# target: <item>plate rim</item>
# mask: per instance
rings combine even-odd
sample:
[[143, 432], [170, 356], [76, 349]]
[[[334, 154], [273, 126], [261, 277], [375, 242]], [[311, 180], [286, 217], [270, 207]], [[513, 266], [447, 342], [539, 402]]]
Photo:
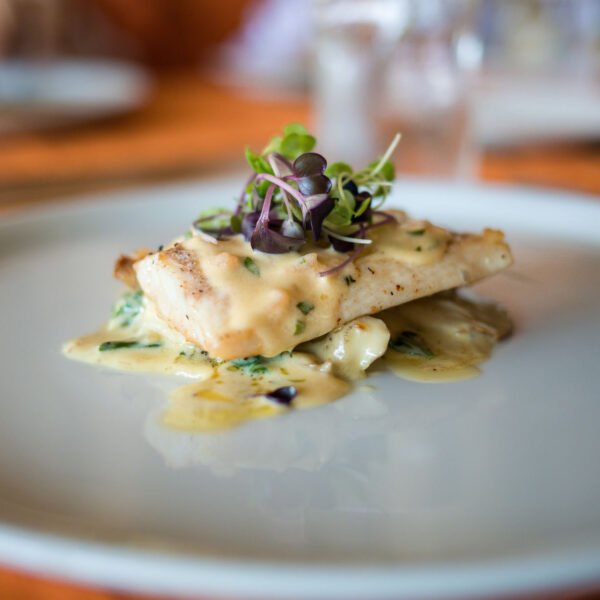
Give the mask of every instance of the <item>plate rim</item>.
[[176, 595], [182, 597], [203, 594], [236, 595], [242, 597], [333, 599], [350, 598], [405, 599], [419, 597], [439, 598], [504, 596], [549, 591], [555, 593], [600, 587], [600, 548], [571, 555], [568, 559], [561, 555], [536, 556], [518, 555], [508, 559], [483, 560], [479, 563], [438, 563], [400, 567], [396, 564], [355, 565], [320, 561], [319, 565], [298, 561], [291, 563], [217, 557], [173, 550], [161, 551], [132, 546], [94, 541], [76, 536], [42, 532], [0, 522], [0, 562], [39, 575], [62, 578], [68, 581], [114, 588], [129, 592]]

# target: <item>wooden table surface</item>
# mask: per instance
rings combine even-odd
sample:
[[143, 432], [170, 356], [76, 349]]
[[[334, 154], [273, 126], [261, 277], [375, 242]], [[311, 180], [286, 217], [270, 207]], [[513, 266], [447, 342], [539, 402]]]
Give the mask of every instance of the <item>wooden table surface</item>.
[[[59, 198], [74, 196], [83, 192], [103, 190], [149, 182], [195, 177], [241, 168], [243, 162], [239, 149], [247, 145], [260, 149], [266, 137], [279, 131], [282, 125], [291, 121], [310, 122], [308, 103], [303, 98], [267, 99], [208, 83], [191, 72], [159, 77], [147, 104], [135, 113], [108, 121], [42, 132], [23, 133], [0, 138], [0, 216]], [[483, 153], [479, 171], [483, 180], [547, 186], [584, 192], [600, 197], [600, 141], [583, 144], [567, 144], [521, 148]], [[0, 567], [0, 600], [131, 600], [137, 596], [54, 581]], [[567, 597], [600, 600], [600, 595], [586, 589]]]

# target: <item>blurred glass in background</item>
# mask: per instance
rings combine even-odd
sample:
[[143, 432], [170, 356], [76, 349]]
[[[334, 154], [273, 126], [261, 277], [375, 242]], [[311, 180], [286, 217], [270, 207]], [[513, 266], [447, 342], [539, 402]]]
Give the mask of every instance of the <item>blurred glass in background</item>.
[[482, 51], [480, 42], [474, 33], [475, 17], [474, 3], [467, 0], [374, 0], [317, 0], [314, 5], [316, 27], [314, 89], [315, 112], [322, 143], [331, 153], [351, 162], [363, 162], [380, 150], [396, 131], [402, 132], [402, 142], [396, 158], [400, 171], [426, 173], [451, 177], [470, 173], [472, 163], [468, 141], [468, 98], [471, 76], [480, 66]]
[[[449, 177], [471, 177], [476, 172], [477, 158], [484, 148], [528, 143], [600, 139], [600, 0], [226, 0], [0, 0], [0, 136], [127, 114], [151, 99], [153, 80], [161, 81], [164, 73], [185, 72], [214, 85], [227, 86], [240, 96], [275, 103], [298, 98], [312, 106], [312, 125], [325, 155], [355, 163], [373, 159], [399, 130], [404, 136], [396, 158], [400, 172]], [[234, 112], [218, 116], [233, 125], [253, 116]], [[276, 132], [264, 131], [265, 139]]]

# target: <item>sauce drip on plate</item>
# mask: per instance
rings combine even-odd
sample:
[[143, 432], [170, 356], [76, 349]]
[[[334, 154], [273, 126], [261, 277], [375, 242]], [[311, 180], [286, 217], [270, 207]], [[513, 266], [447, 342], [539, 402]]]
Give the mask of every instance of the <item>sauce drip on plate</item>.
[[505, 311], [493, 303], [471, 300], [451, 291], [413, 301], [372, 316], [356, 319], [322, 337], [272, 358], [257, 357], [228, 361], [213, 359], [163, 322], [140, 292], [128, 292], [115, 305], [112, 318], [96, 333], [66, 342], [63, 351], [68, 357], [125, 371], [150, 372], [185, 376], [196, 381], [172, 391], [163, 418], [164, 425], [190, 431], [211, 431], [229, 428], [249, 420], [274, 416], [293, 410], [313, 407], [334, 401], [347, 393], [355, 381], [368, 375], [368, 368], [376, 361], [404, 379], [432, 382], [453, 381], [473, 377], [479, 373], [478, 365], [489, 357], [496, 342], [510, 332], [511, 324]]

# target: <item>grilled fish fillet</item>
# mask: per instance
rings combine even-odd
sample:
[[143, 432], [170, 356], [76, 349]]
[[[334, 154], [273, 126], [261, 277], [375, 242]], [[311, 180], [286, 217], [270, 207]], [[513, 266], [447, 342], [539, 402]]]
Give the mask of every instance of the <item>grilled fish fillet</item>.
[[513, 261], [502, 232], [487, 229], [480, 235], [451, 233], [426, 221], [416, 221], [400, 211], [386, 211], [394, 216], [396, 222], [372, 230], [372, 241], [351, 264], [327, 276], [319, 275], [348, 258], [330, 248], [305, 247], [300, 251], [276, 255], [253, 251], [241, 235], [214, 243], [198, 236], [176, 241], [162, 251], [151, 253], [132, 265], [140, 286], [160, 317], [191, 342], [208, 352], [210, 356], [227, 360], [256, 355], [273, 356], [321, 335], [357, 317], [377, 312], [415, 299], [474, 282], [508, 267]]

